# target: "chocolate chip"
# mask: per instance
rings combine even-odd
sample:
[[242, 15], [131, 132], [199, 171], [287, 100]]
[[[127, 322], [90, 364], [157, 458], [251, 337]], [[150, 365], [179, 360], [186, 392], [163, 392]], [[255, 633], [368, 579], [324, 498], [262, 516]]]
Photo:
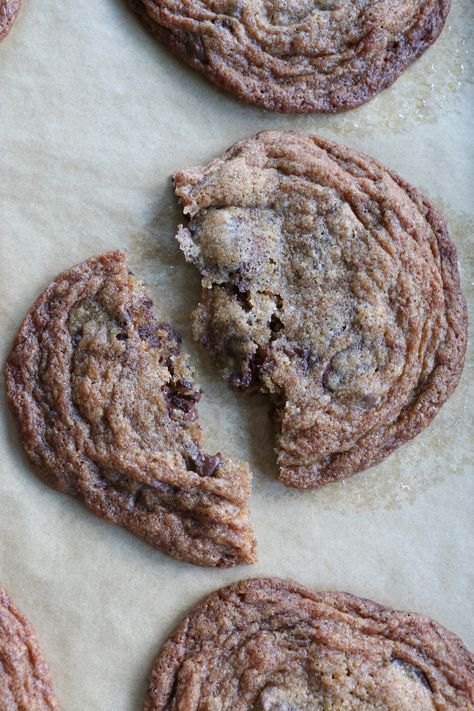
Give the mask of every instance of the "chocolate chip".
[[192, 452], [188, 454], [187, 461], [187, 465], [190, 471], [194, 471], [201, 476], [210, 477], [214, 475], [218, 468], [222, 460], [221, 452], [216, 453], [214, 456], [201, 452], [197, 447]]
[[174, 387], [177, 391], [182, 395], [191, 401], [195, 403], [199, 402], [201, 398], [202, 393], [202, 389], [194, 390], [194, 385], [191, 381], [183, 379], [178, 379]]
[[184, 379], [179, 379], [176, 384], [178, 387], [184, 390], [190, 390], [193, 388], [193, 384], [191, 381]]
[[192, 422], [196, 420], [198, 416], [196, 409], [197, 408], [192, 408], [185, 414], [183, 419], [188, 422]]
[[163, 342], [167, 342], [168, 350], [174, 355], [179, 354], [181, 340], [177, 333], [170, 325], [163, 323], [158, 323], [152, 319], [151, 319], [149, 323], [142, 323], [137, 328], [138, 334], [141, 340], [146, 342], [154, 348], [158, 348]]
[[169, 414], [172, 419], [184, 419], [185, 421], [192, 422], [197, 418], [197, 412], [194, 405], [201, 399], [201, 390], [193, 391], [193, 382], [181, 379], [174, 383], [170, 383], [162, 387], [168, 407]]
[[256, 352], [243, 363], [243, 369], [241, 373], [233, 373], [228, 379], [229, 384], [239, 389], [251, 392], [257, 392], [259, 387], [259, 375], [262, 370], [265, 370], [268, 365], [267, 359], [269, 353], [269, 349], [263, 346], [257, 346]]
[[203, 456], [203, 462], [201, 472], [203, 476], [211, 477], [215, 473], [219, 466], [222, 460], [222, 457], [220, 451], [213, 456], [205, 454]]
[[203, 64], [207, 64], [208, 60], [206, 50], [202, 36], [197, 34], [189, 34], [184, 41], [184, 48], [187, 53], [192, 57], [198, 61]]
[[158, 347], [159, 343], [159, 340], [156, 327], [152, 326], [148, 324], [138, 326], [138, 334], [141, 340], [149, 343], [153, 347]]
[[190, 411], [190, 409], [194, 407], [194, 403], [184, 396], [173, 394], [168, 394], [168, 399], [172, 406], [177, 409], [181, 410], [186, 413]]
[[233, 25], [231, 21], [226, 19], [223, 19], [216, 22], [216, 26], [217, 25], [228, 30], [232, 32], [233, 28]]
[[295, 344], [290, 344], [283, 346], [282, 350], [291, 358], [296, 358], [299, 366], [306, 374], [319, 362], [317, 356], [306, 346]]

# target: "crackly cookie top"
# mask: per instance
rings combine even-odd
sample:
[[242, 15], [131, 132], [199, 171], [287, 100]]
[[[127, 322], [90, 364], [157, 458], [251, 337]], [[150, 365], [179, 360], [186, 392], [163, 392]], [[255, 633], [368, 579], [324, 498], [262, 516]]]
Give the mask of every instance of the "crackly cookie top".
[[21, 0], [0, 0], [0, 40], [7, 34], [20, 9]]
[[201, 711], [212, 709], [223, 711], [410, 711], [468, 710], [474, 703], [474, 660], [458, 638], [435, 622], [418, 614], [395, 611], [346, 593], [315, 593], [294, 583], [276, 578], [243, 580], [212, 594], [189, 614], [162, 649], [155, 663], [145, 704], [145, 711]]
[[176, 190], [191, 221], [179, 230], [178, 239], [187, 259], [197, 265], [203, 276], [203, 300], [194, 314], [194, 335], [216, 356], [228, 381], [241, 389], [257, 387], [272, 397], [278, 430], [277, 452], [282, 481], [296, 487], [315, 487], [373, 465], [428, 424], [457, 385], [464, 361], [467, 325], [465, 304], [460, 288], [455, 249], [440, 214], [416, 190], [374, 160], [355, 151], [320, 138], [299, 133], [273, 131], [242, 141], [204, 168], [194, 168], [176, 173]]
[[432, 43], [441, 31], [450, 6], [450, 0], [292, 0], [129, 0], [130, 4], [145, 20], [157, 36], [179, 55], [214, 81], [243, 99], [268, 109], [290, 112], [335, 111], [350, 109], [367, 101], [394, 81], [402, 71]]
[[41, 654], [34, 632], [26, 618], [16, 609], [6, 591], [0, 588], [0, 710], [5, 711], [60, 711], [55, 700], [48, 668]]
[[122, 525], [175, 558], [206, 566], [230, 566], [254, 560], [254, 546], [247, 508], [250, 484], [247, 465], [207, 454], [201, 449], [202, 433], [197, 420], [196, 405], [202, 392], [194, 384], [184, 354], [180, 352], [179, 338], [169, 325], [156, 321], [147, 289], [127, 268], [126, 253], [118, 251], [90, 259], [59, 275], [32, 306], [19, 330], [4, 370], [8, 398], [19, 424], [22, 443], [42, 479], [55, 488], [79, 498], [98, 516]]

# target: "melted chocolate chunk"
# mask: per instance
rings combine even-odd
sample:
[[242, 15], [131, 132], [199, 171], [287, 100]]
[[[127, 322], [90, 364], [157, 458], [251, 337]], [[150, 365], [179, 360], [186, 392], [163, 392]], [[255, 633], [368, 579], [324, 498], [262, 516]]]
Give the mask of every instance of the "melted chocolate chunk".
[[168, 399], [171, 405], [177, 409], [181, 410], [186, 413], [190, 411], [194, 406], [193, 402], [189, 399], [185, 397], [174, 394], [168, 395]]
[[206, 477], [210, 477], [214, 475], [218, 468], [222, 460], [221, 452], [217, 452], [214, 456], [206, 454], [197, 448], [188, 454], [187, 461], [187, 465], [190, 471], [194, 471], [201, 476]]
[[[193, 390], [193, 384], [190, 380], [180, 379], [175, 383], [171, 383], [162, 387], [167, 403], [170, 416], [174, 419], [178, 417], [187, 421], [195, 421], [197, 414], [195, 407], [196, 403], [201, 399], [202, 390]], [[184, 413], [184, 419], [183, 417], [181, 413]]]
[[207, 64], [208, 62], [207, 54], [203, 39], [201, 35], [194, 34], [190, 34], [186, 37], [185, 37], [183, 42], [186, 53], [191, 56], [198, 61], [203, 64]]
[[152, 324], [142, 324], [138, 326], [138, 333], [141, 340], [149, 343], [153, 348], [157, 348], [161, 346], [166, 342], [168, 347], [171, 347], [171, 353], [176, 356], [179, 352], [181, 340], [177, 333], [170, 325], [164, 323]]

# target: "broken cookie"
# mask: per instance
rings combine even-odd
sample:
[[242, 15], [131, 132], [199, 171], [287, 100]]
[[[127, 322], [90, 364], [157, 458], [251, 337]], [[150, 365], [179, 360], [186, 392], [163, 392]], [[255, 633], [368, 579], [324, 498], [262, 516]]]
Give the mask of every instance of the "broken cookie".
[[58, 276], [34, 303], [18, 332], [4, 370], [8, 400], [19, 424], [21, 442], [41, 478], [50, 486], [80, 499], [92, 512], [110, 522], [120, 524], [174, 558], [199, 565], [225, 567], [254, 562], [254, 541], [247, 508], [250, 485], [248, 466], [217, 455], [212, 456], [202, 451], [202, 433], [197, 418], [197, 405], [201, 392], [193, 383], [186, 356], [180, 352], [180, 339], [169, 325], [158, 322], [152, 311], [152, 302], [144, 285], [127, 269], [127, 255], [120, 250], [87, 260]]
[[356, 151], [321, 138], [294, 131], [268, 131], [238, 143], [204, 168], [192, 168], [175, 173], [175, 190], [190, 221], [176, 235], [187, 260], [196, 265], [202, 274], [202, 302], [193, 314], [194, 336], [214, 354], [228, 382], [241, 390], [257, 389], [270, 395], [278, 431], [277, 449], [281, 480], [291, 487], [314, 488], [374, 465], [429, 424], [458, 383], [463, 367], [467, 333], [466, 305], [460, 287], [456, 252], [441, 214], [418, 191], [380, 163]]

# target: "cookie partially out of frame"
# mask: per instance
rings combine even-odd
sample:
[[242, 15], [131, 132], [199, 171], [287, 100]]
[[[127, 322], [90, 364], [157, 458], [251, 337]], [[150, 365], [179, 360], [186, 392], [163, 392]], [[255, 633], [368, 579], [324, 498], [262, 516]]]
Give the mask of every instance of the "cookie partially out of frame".
[[246, 101], [268, 109], [286, 112], [338, 112], [359, 106], [393, 83], [402, 71], [428, 48], [441, 31], [450, 7], [450, 0], [295, 0], [224, 0], [127, 0], [133, 9], [140, 15], [158, 38], [176, 54], [217, 84]]
[[147, 288], [128, 271], [126, 254], [118, 250], [86, 261], [57, 276], [33, 305], [18, 332], [4, 370], [8, 398], [19, 425], [21, 441], [39, 476], [50, 486], [80, 499], [95, 515], [125, 527], [172, 557], [199, 565], [226, 567], [254, 561], [254, 542], [247, 509], [250, 484], [247, 465], [204, 453], [196, 406], [201, 392], [194, 384], [177, 335], [169, 325], [156, 321]]
[[413, 613], [395, 611], [367, 600], [343, 593], [315, 593], [294, 583], [275, 578], [245, 580], [219, 590], [211, 595], [188, 615], [162, 649], [155, 663], [145, 704], [145, 711], [198, 711], [211, 708], [226, 711], [351, 711], [467, 711], [474, 706], [474, 659], [457, 637], [432, 620]]
[[0, 41], [7, 34], [20, 9], [21, 0], [0, 0]]
[[33, 630], [27, 619], [17, 610], [6, 591], [0, 588], [0, 710], [5, 711], [59, 711], [54, 695], [48, 668], [41, 653]]
[[466, 306], [460, 287], [455, 249], [443, 218], [430, 202], [404, 180], [368, 156], [324, 139], [297, 132], [272, 131], [244, 140], [205, 167], [179, 171], [175, 176], [175, 188], [190, 222], [178, 231], [178, 240], [187, 260], [198, 266], [203, 278], [202, 302], [193, 314], [195, 337], [215, 355], [228, 382], [243, 390], [257, 388], [271, 396], [277, 429], [277, 450], [282, 482], [295, 487], [317, 487], [374, 465], [426, 426], [455, 389], [463, 367], [467, 332]]

